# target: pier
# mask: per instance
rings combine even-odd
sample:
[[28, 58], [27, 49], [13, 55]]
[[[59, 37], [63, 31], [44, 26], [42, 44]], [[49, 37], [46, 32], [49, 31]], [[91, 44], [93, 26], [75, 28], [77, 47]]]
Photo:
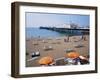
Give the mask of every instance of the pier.
[[74, 32], [75, 31], [81, 31], [83, 33], [89, 34], [89, 29], [87, 28], [83, 29], [85, 28], [81, 29], [83, 28], [62, 28], [50, 27], [40, 27], [40, 29], [45, 29], [54, 31], [64, 33], [68, 31]]

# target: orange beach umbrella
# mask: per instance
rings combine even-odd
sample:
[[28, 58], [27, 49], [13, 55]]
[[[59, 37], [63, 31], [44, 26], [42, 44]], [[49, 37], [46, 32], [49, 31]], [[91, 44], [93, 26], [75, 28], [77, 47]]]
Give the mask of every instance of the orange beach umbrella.
[[47, 65], [53, 62], [53, 58], [49, 56], [45, 56], [47, 57], [44, 57], [39, 60], [39, 64], [43, 65]]
[[76, 58], [80, 56], [80, 54], [78, 52], [74, 51], [72, 52], [70, 52], [65, 55], [65, 57], [70, 58]]

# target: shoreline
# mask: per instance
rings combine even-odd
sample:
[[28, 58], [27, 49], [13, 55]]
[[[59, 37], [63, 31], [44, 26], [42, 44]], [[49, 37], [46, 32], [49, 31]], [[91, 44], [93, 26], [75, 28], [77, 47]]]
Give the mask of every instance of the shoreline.
[[[32, 37], [30, 38], [26, 37], [26, 42], [27, 40], [36, 39], [51, 39], [58, 38], [69, 37], [67, 36], [72, 37], [78, 36], [76, 37], [81, 37], [83, 35], [63, 35], [59, 37], [39, 37], [41, 36], [36, 37]], [[89, 34], [84, 34], [84, 36], [89, 36]]]

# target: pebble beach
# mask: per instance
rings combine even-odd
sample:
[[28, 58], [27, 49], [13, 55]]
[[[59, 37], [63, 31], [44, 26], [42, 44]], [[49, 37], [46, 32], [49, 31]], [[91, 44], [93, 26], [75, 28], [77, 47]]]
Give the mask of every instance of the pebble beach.
[[[26, 39], [26, 67], [33, 67], [42, 66], [38, 63], [41, 58], [45, 56], [50, 56], [54, 59], [56, 59], [60, 58], [65, 57], [66, 51], [67, 50], [74, 50], [76, 51], [81, 55], [86, 57], [89, 56], [89, 35], [83, 35], [85, 36], [85, 40], [80, 38], [82, 38], [82, 36], [69, 36], [71, 37], [65, 36], [60, 37], [54, 38], [56, 37], [52, 38], [34, 38]], [[32, 59], [32, 56], [31, 56], [33, 52], [37, 52], [37, 50], [40, 54], [40, 56], [35, 59]], [[46, 49], [48, 47], [51, 49]]]

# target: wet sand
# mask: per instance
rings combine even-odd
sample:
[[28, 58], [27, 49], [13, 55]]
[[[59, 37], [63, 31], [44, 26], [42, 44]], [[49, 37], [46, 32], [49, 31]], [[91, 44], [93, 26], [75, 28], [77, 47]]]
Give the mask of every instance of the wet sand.
[[[65, 57], [66, 51], [67, 50], [72, 49], [70, 50], [74, 50], [80, 53], [80, 55], [84, 56], [88, 56], [89, 54], [89, 35], [85, 35], [86, 39], [87, 40], [81, 40], [81, 37], [83, 36], [73, 36], [69, 37], [69, 39], [69, 41], [65, 41], [63, 40], [65, 39], [67, 40], [68, 38], [68, 37], [65, 36], [56, 38], [44, 38], [46, 39], [39, 38], [35, 39], [37, 38], [27, 39], [26, 42], [26, 52], [29, 54], [27, 55], [26, 56], [26, 67], [33, 67], [40, 66], [39, 62], [38, 64], [39, 59], [45, 56], [50, 56], [54, 58], [55, 59], [56, 59], [60, 58]], [[33, 60], [29, 60], [33, 58], [31, 56], [33, 52], [37, 52], [38, 51], [40, 52], [40, 56], [37, 58]], [[50, 46], [53, 48], [50, 50], [44, 50], [45, 45], [46, 46]]]

